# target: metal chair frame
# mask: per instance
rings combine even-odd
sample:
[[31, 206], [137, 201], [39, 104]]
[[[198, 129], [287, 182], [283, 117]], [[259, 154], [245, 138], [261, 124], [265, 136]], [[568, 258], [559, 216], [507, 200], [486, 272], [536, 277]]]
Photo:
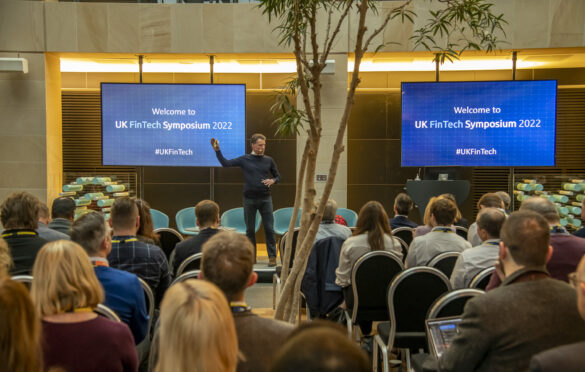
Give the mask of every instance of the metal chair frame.
[[121, 321], [118, 315], [111, 309], [105, 305], [101, 304], [97, 304], [99, 305], [94, 309], [94, 312], [109, 319], [117, 322], [121, 322]]
[[148, 310], [147, 308], [149, 318], [147, 332], [145, 339], [149, 339], [150, 337], [151, 328], [152, 322], [154, 316], [155, 304], [155, 300], [153, 292], [149, 285], [142, 279], [138, 277], [138, 279], [143, 289], [146, 299], [147, 297], [148, 303]]
[[493, 267], [489, 267], [485, 269], [484, 269], [474, 276], [474, 277], [470, 283], [469, 287], [472, 288], [476, 289], [480, 289], [478, 286], [481, 282], [483, 280], [487, 277], [491, 276], [495, 270], [495, 266]]
[[33, 278], [33, 276], [29, 275], [16, 275], [11, 277], [12, 280], [17, 281], [22, 283], [30, 290], [32, 284]]
[[177, 270], [176, 276], [178, 277], [182, 275], [189, 264], [193, 263], [193, 262], [198, 260], [200, 261], [202, 257], [202, 253], [196, 253], [186, 258], [179, 266]]
[[183, 273], [175, 278], [170, 285], [171, 286], [173, 285], [189, 279], [198, 279], [198, 276], [200, 272], [200, 270], [191, 270], [193, 271], [188, 271]]
[[[436, 266], [442, 261], [445, 259], [453, 257], [457, 257], [457, 258], [462, 254], [459, 252], [454, 251], [450, 251], [448, 252], [443, 252], [438, 254], [432, 258], [426, 266], [437, 268]], [[447, 273], [443, 273], [446, 275], [447, 277]]]

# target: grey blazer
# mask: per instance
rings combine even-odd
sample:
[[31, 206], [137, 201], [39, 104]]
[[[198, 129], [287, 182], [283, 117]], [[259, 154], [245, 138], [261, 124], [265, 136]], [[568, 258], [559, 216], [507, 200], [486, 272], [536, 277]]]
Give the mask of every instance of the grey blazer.
[[579, 342], [554, 348], [540, 353], [533, 357], [530, 363], [530, 372], [554, 372], [558, 371], [569, 372], [580, 372], [585, 370], [585, 342]]

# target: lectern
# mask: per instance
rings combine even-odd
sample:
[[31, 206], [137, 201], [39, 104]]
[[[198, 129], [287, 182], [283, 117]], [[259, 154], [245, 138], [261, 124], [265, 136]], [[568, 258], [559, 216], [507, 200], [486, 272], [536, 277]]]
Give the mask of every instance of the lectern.
[[406, 191], [411, 198], [418, 207], [421, 219], [422, 222], [424, 218], [424, 212], [430, 198], [436, 196], [447, 193], [453, 194], [455, 196], [458, 206], [462, 204], [468, 197], [470, 188], [470, 183], [466, 180], [447, 180], [443, 181], [431, 180], [408, 180], [406, 184]]

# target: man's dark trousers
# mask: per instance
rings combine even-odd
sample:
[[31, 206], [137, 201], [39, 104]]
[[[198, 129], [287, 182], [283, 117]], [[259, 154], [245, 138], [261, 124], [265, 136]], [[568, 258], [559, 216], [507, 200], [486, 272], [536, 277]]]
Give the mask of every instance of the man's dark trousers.
[[266, 238], [266, 245], [269, 257], [276, 257], [276, 246], [273, 227], [273, 209], [272, 200], [270, 196], [264, 198], [252, 199], [244, 197], [243, 200], [244, 216], [246, 227], [246, 234], [247, 236], [254, 246], [256, 255], [255, 223], [256, 215], [257, 210], [261, 216]]

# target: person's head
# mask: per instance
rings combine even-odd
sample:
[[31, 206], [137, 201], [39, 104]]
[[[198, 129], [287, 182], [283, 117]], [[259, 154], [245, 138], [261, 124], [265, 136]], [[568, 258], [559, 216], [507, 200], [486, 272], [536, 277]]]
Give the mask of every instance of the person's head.
[[435, 201], [439, 199], [440, 198], [436, 196], [432, 196], [429, 200], [425, 209], [423, 220], [424, 225], [429, 226], [431, 226], [431, 208]]
[[399, 193], [396, 197], [394, 201], [394, 210], [396, 214], [403, 215], [407, 216], [413, 208], [413, 203], [410, 197], [405, 193]]
[[154, 231], [154, 226], [150, 209], [150, 205], [145, 201], [141, 199], [135, 199], [136, 204], [138, 208], [140, 225], [137, 232], [137, 235], [143, 236], [151, 239], [157, 241], [159, 236]]
[[482, 241], [490, 239], [500, 239], [500, 232], [504, 222], [505, 222], [507, 216], [502, 210], [495, 208], [482, 208], [478, 214], [476, 219], [477, 225], [477, 230], [478, 234]]
[[382, 204], [376, 201], [370, 201], [363, 205], [359, 212], [354, 235], [368, 234], [368, 243], [372, 251], [377, 250], [384, 250], [384, 234], [391, 235], [391, 231], [389, 225], [389, 220], [386, 212]]
[[51, 214], [53, 219], [58, 218], [69, 219], [67, 220], [73, 221], [75, 215], [75, 211], [76, 207], [75, 202], [72, 198], [68, 197], [57, 197], [53, 202], [51, 210]]
[[16, 372], [40, 372], [42, 368], [42, 358], [40, 345], [41, 333], [41, 324], [26, 287], [21, 283], [7, 279], [0, 281], [0, 361], [2, 361], [2, 370]]
[[528, 210], [535, 212], [544, 217], [547, 222], [551, 225], [557, 225], [560, 221], [560, 217], [557, 210], [556, 206], [547, 198], [541, 197], [529, 197], [523, 201], [521, 205], [519, 210], [525, 211]]
[[83, 247], [89, 256], [106, 256], [111, 250], [111, 240], [109, 228], [102, 214], [98, 212], [92, 211], [81, 216], [74, 222], [71, 228], [71, 240]]
[[504, 209], [504, 204], [502, 200], [497, 194], [498, 193], [487, 193], [482, 195], [478, 202], [477, 207], [479, 211], [483, 208], [499, 208]]
[[11, 194], [4, 200], [0, 206], [0, 219], [4, 228], [7, 229], [29, 229], [36, 230], [38, 226], [38, 218], [40, 201], [37, 197], [27, 192], [16, 192]]
[[39, 205], [38, 218], [39, 222], [40, 222], [46, 225], [49, 224], [50, 220], [50, 212], [46, 204], [40, 201], [39, 200]]
[[222, 290], [229, 301], [235, 301], [242, 300], [245, 289], [255, 283], [257, 279], [257, 274], [253, 271], [253, 267], [255, 259], [254, 254], [254, 249], [248, 238], [244, 235], [228, 231], [223, 231], [216, 234], [205, 243], [202, 248], [201, 277], [206, 280], [211, 282], [217, 286]]
[[321, 218], [325, 221], [331, 221], [335, 219], [336, 214], [338, 207], [337, 202], [330, 198], [327, 201], [323, 214], [323, 218]]
[[172, 371], [185, 371], [204, 372], [208, 371], [227, 372], [234, 372], [237, 364], [238, 344], [233, 317], [225, 297], [216, 286], [206, 281], [192, 279], [175, 284], [170, 287], [165, 294], [161, 304], [160, 320], [159, 359], [155, 368], [155, 372]]
[[111, 224], [115, 232], [119, 235], [119, 231], [129, 232], [129, 235], [135, 235], [140, 225], [140, 221], [138, 208], [134, 200], [128, 197], [120, 197], [115, 200], [111, 208], [110, 214], [111, 216]]
[[575, 278], [573, 278], [573, 284], [576, 288], [577, 292], [577, 304], [580, 315], [585, 321], [585, 257], [583, 257], [580, 262], [578, 266], [575, 274]]
[[7, 243], [4, 239], [0, 238], [0, 281], [5, 278], [9, 276], [10, 270], [12, 266], [12, 259], [10, 250]]
[[455, 220], [457, 213], [457, 208], [454, 202], [448, 199], [442, 198], [438, 198], [432, 205], [430, 210], [431, 218], [431, 226], [449, 226], [453, 224]]
[[270, 370], [272, 372], [294, 372], [298, 371], [311, 372], [366, 372], [371, 371], [371, 366], [367, 356], [347, 335], [343, 330], [333, 324], [329, 325], [324, 322], [315, 321], [307, 326], [301, 325], [288, 339], [276, 355]]
[[441, 198], [446, 199], [452, 201], [455, 206], [456, 210], [456, 214], [454, 220], [454, 224], [462, 219], [462, 215], [458, 207], [457, 208], [457, 203], [456, 199], [454, 195], [450, 193], [444, 193], [446, 194], [442, 194], [438, 197]]
[[203, 228], [212, 226], [216, 226], [219, 224], [220, 216], [220, 211], [219, 206], [216, 202], [209, 200], [201, 200], [195, 207], [196, 222], [199, 227]]
[[508, 267], [543, 267], [549, 259], [553, 248], [549, 246], [550, 234], [549, 226], [546, 220], [539, 214], [533, 211], [526, 210], [511, 213], [504, 223], [500, 232], [501, 241], [500, 244], [500, 259], [504, 266], [504, 271], [506, 275], [513, 273]]
[[501, 191], [497, 191], [496, 193], [500, 198], [504, 204], [504, 208], [505, 210], [509, 210], [511, 204], [511, 200], [510, 196], [507, 192]]
[[266, 143], [266, 137], [260, 133], [256, 133], [251, 136], [250, 141], [251, 147], [253, 152], [258, 155], [263, 155], [265, 151]]
[[82, 247], [75, 242], [63, 240], [58, 240], [44, 245], [37, 255], [33, 268], [32, 274], [34, 278], [31, 289], [31, 296], [40, 315], [45, 316], [69, 312], [77, 308], [94, 308], [104, 300], [104, 292], [94, 272], [90, 259]]

